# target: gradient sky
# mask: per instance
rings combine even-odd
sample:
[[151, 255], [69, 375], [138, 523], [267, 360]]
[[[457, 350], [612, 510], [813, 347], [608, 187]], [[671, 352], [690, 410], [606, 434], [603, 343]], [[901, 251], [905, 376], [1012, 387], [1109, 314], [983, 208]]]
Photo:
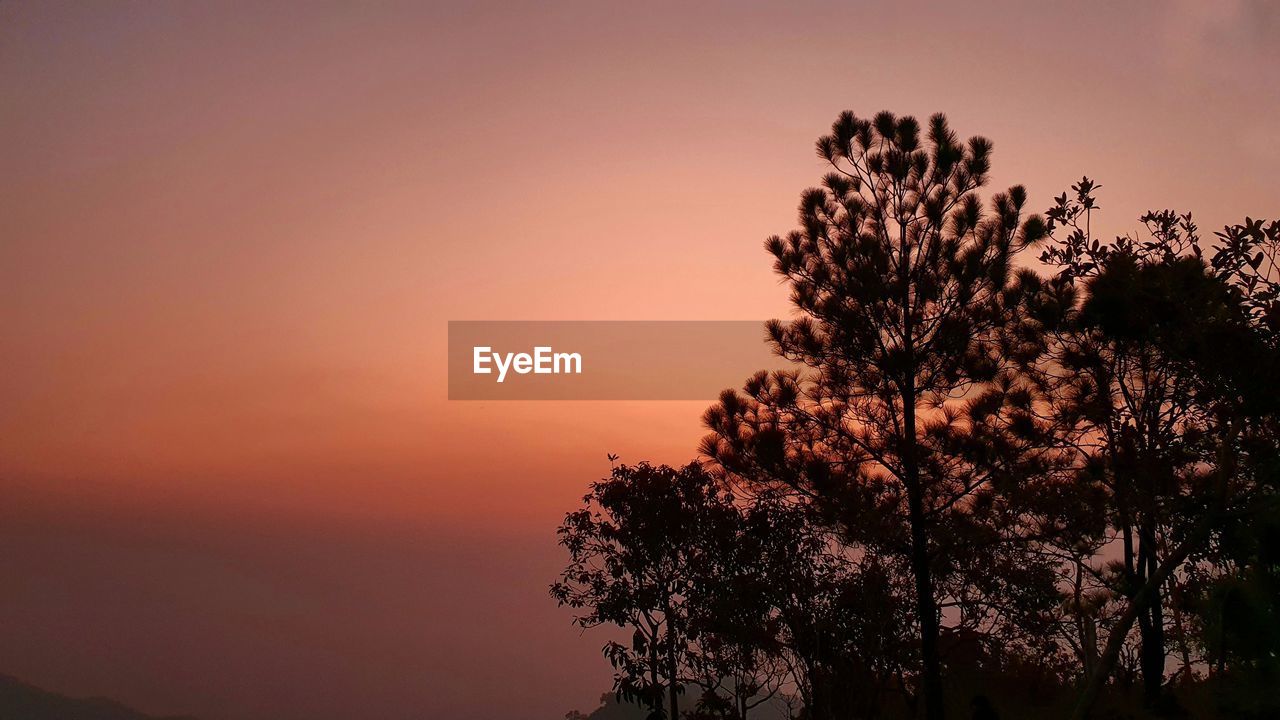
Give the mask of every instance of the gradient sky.
[[1205, 231], [1244, 217], [1280, 214], [1280, 7], [1263, 3], [964, 3], [953, 9], [906, 2], [762, 5], [637, 3], [387, 4], [0, 3], [0, 603], [0, 671], [70, 695], [109, 695], [151, 712], [188, 712], [209, 720], [544, 719], [591, 707], [611, 681], [599, 634], [580, 635], [545, 593], [562, 560], [552, 530], [592, 480], [607, 472], [606, 452], [673, 463], [693, 457], [703, 403], [450, 403], [444, 398], [447, 319], [760, 319], [788, 312], [761, 240], [792, 227], [798, 193], [821, 176], [811, 145], [840, 111], [947, 112], [958, 132], [995, 140], [994, 184], [1025, 183], [1037, 208], [1084, 173], [1102, 182], [1103, 223], [1112, 234], [1137, 230], [1141, 210], [1166, 207], [1195, 211]]

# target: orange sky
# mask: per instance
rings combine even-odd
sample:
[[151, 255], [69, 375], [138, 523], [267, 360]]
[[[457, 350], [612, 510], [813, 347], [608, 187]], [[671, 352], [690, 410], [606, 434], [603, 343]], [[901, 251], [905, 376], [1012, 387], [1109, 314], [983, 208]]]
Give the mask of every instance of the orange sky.
[[673, 462], [693, 457], [703, 403], [450, 403], [444, 398], [447, 319], [758, 319], [786, 313], [785, 292], [772, 275], [762, 238], [791, 229], [798, 192], [821, 177], [811, 146], [839, 111], [947, 112], [961, 135], [981, 133], [995, 140], [995, 184], [1025, 183], [1038, 208], [1085, 172], [1102, 183], [1103, 222], [1113, 233], [1133, 230], [1142, 209], [1193, 209], [1206, 231], [1246, 215], [1275, 217], [1279, 183], [1280, 8], [1247, 3], [1065, 4], [980, 3], [949, 9], [914, 3], [792, 4], [784, 11], [743, 4], [536, 3], [446, 7], [398, 2], [355, 11], [336, 3], [285, 5], [3, 3], [0, 15], [0, 459], [0, 671], [71, 694], [109, 694], [153, 712], [189, 712], [211, 720], [413, 718], [426, 707], [455, 718], [553, 718], [591, 706], [611, 677], [594, 635], [580, 637], [544, 592], [560, 561], [552, 533], [560, 516], [607, 467], [605, 453]]

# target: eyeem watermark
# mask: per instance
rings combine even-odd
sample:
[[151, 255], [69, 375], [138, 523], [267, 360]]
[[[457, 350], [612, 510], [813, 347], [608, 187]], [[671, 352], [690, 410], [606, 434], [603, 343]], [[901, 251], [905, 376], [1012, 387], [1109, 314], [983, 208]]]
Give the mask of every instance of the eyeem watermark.
[[791, 369], [790, 364], [773, 354], [762, 321], [450, 321], [448, 325], [448, 397], [452, 400], [713, 400], [726, 388], [741, 388], [744, 381], [761, 370]]
[[582, 357], [580, 353], [554, 352], [550, 346], [538, 346], [533, 348], [533, 353], [497, 353], [487, 346], [475, 346], [473, 350], [473, 374], [493, 374], [496, 367], [496, 383], [503, 383], [509, 370], [521, 375], [533, 373], [538, 375], [557, 374], [580, 374], [582, 370]]

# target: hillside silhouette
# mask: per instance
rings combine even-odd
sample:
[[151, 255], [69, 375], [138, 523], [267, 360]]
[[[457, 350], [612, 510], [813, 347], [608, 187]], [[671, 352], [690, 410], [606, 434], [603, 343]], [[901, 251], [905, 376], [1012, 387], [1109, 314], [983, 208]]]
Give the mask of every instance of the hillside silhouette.
[[149, 715], [130, 708], [119, 702], [105, 698], [75, 698], [44, 690], [7, 675], [0, 675], [0, 720], [195, 720], [188, 716], [159, 716]]

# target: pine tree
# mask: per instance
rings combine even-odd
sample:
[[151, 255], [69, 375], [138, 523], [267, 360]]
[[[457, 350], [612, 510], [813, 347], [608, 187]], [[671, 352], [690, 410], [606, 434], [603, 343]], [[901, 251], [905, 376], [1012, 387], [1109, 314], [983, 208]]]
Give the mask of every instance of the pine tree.
[[952, 529], [976, 527], [965, 518], [975, 507], [994, 505], [987, 476], [955, 452], [965, 397], [997, 377], [1005, 363], [997, 337], [1017, 300], [1010, 297], [1013, 257], [1046, 234], [1039, 217], [1022, 217], [1027, 194], [1020, 186], [996, 195], [986, 211], [977, 192], [987, 182], [992, 144], [980, 136], [961, 143], [941, 114], [932, 117], [924, 133], [916, 119], [883, 112], [868, 120], [846, 111], [817, 143], [818, 155], [831, 167], [821, 186], [802, 193], [798, 230], [765, 243], [800, 315], [793, 323], [770, 322], [769, 336], [778, 354], [804, 366], [804, 371], [757, 375], [741, 393], [727, 392], [704, 418], [712, 432], [702, 450], [728, 471], [750, 482], [784, 484], [815, 497], [858, 541], [899, 557], [913, 580], [924, 717], [936, 720], [944, 715], [940, 638], [939, 570], [956, 572]]

